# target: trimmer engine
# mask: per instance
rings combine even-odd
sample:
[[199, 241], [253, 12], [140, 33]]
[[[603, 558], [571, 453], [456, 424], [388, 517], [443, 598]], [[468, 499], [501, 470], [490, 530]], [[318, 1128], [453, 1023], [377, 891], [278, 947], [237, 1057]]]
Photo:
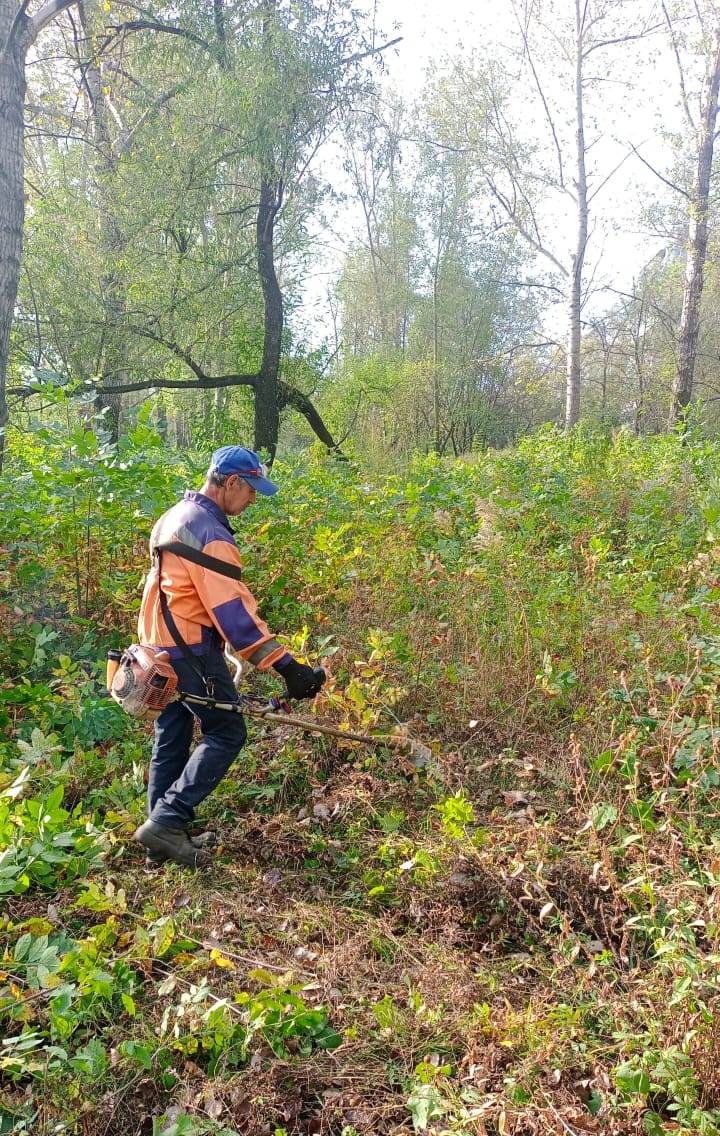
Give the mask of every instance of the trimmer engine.
[[134, 644], [123, 651], [109, 651], [107, 662], [107, 683], [108, 691], [127, 713], [134, 717], [144, 719], [156, 719], [176, 696], [177, 676], [169, 660], [169, 652]]

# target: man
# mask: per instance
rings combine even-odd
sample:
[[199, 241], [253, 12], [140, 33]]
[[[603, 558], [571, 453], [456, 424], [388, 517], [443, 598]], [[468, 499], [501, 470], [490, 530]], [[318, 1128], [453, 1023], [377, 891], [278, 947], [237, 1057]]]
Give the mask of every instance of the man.
[[[314, 698], [323, 684], [324, 674], [298, 662], [280, 645], [257, 613], [257, 603], [240, 578], [241, 558], [227, 517], [239, 515], [255, 501], [257, 493], [272, 497], [279, 488], [268, 479], [256, 453], [239, 446], [224, 446], [212, 455], [211, 465], [201, 491], [186, 491], [183, 498], [156, 522], [149, 542], [153, 565], [146, 580], [138, 623], [139, 643], [168, 651], [182, 691], [237, 703], [238, 695], [223, 655], [223, 643], [228, 643], [240, 657], [264, 672], [272, 667], [285, 679], [289, 698]], [[148, 850], [148, 861], [157, 863], [169, 859], [195, 868], [209, 862], [199, 840], [188, 836], [197, 806], [216, 788], [248, 737], [242, 714], [173, 702], [157, 718], [148, 783], [148, 820], [136, 830], [135, 839]], [[203, 732], [200, 744], [191, 752], [195, 719]]]

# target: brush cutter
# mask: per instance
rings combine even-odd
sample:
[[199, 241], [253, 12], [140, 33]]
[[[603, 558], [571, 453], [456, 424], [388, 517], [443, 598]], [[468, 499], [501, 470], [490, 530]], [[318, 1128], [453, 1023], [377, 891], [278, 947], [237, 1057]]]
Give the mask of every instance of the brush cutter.
[[[308, 732], [321, 734], [370, 746], [382, 745], [406, 753], [418, 769], [424, 767], [431, 757], [431, 750], [418, 740], [396, 735], [368, 735], [342, 730], [332, 725], [294, 715], [288, 702], [274, 696], [267, 703], [255, 696], [241, 694], [239, 702], [224, 702], [209, 696], [195, 695], [178, 689], [176, 672], [172, 666], [167, 652], [134, 644], [123, 652], [108, 651], [107, 687], [110, 694], [131, 716], [147, 720], [155, 719], [173, 700], [193, 705], [206, 706], [230, 713], [247, 714]], [[226, 658], [235, 671], [234, 680], [237, 689], [242, 675], [242, 665], [234, 655], [226, 651]], [[317, 668], [318, 677], [325, 677], [324, 670]]]

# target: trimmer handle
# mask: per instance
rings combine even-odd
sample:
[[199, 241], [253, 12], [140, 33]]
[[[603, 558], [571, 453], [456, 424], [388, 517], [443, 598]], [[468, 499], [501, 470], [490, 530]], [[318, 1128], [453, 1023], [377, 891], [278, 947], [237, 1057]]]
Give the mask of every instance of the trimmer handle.
[[[292, 713], [292, 708], [288, 698], [282, 698], [278, 696], [272, 696], [269, 701], [269, 706], [274, 710], [279, 710], [284, 713]], [[317, 686], [315, 694], [319, 693], [320, 690], [328, 678], [326, 672], [321, 666], [313, 669], [314, 675], [316, 676]]]

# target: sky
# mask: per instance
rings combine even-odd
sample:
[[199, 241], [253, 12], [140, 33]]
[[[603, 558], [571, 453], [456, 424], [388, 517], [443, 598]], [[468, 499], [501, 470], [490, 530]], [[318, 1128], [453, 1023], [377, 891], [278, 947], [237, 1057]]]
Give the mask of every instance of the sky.
[[[596, 152], [604, 169], [613, 169], [621, 160], [623, 164], [594, 202], [588, 267], [596, 290], [588, 305], [590, 315], [610, 305], [613, 296], [602, 290], [606, 285], [629, 291], [642, 268], [662, 249], [663, 241], [650, 232], [640, 218], [642, 204], [664, 192], [660, 181], [631, 153], [628, 142], [635, 144], [655, 168], [667, 172], [672, 159], [665, 145], [660, 127], [680, 128], [678, 86], [674, 60], [663, 46], [663, 37], [657, 36], [634, 53], [625, 47], [627, 66], [648, 96], [631, 95], [631, 106], [620, 88], [607, 87], [610, 102], [615, 99], [621, 121], [612, 137], [603, 138]], [[376, 23], [388, 40], [400, 34], [403, 40], [386, 54], [386, 80], [410, 101], [420, 94], [428, 65], [472, 48], [508, 44], [514, 37], [516, 26], [510, 0], [375, 0]], [[329, 281], [337, 275], [348, 241], [363, 237], [359, 207], [348, 201], [333, 217], [334, 237], [326, 234], [308, 285], [305, 309], [312, 323], [325, 324], [328, 315], [323, 298]], [[560, 249], [572, 240], [573, 219], [562, 205], [556, 213], [549, 213], [545, 220]], [[323, 172], [337, 184], [341, 182], [339, 152], [325, 154]], [[547, 316], [560, 335], [565, 316], [562, 307]], [[651, 0], [633, 0], [638, 8]], [[573, 7], [571, 0], [566, 0], [569, 14]]]

